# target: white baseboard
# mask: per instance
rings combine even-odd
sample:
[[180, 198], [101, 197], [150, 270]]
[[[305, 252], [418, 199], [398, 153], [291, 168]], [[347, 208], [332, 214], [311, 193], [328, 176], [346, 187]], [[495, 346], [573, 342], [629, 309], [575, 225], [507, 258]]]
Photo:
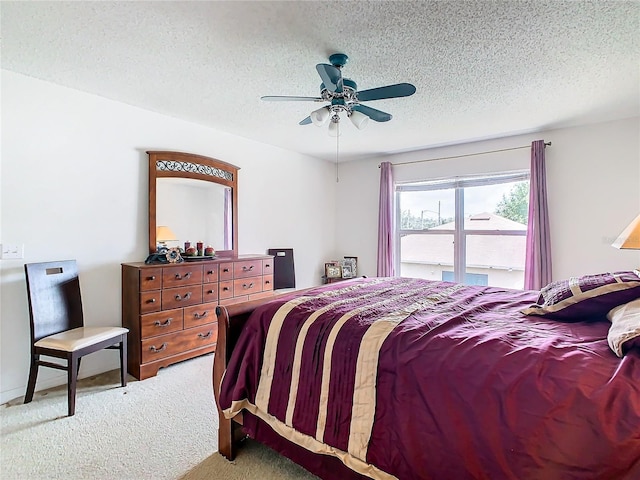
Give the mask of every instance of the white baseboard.
[[[37, 381], [35, 391], [37, 392], [51, 388], [67, 384], [67, 374], [65, 373], [44, 379], [40, 381], [40, 374]], [[19, 397], [24, 397], [26, 390], [26, 382], [22, 387], [18, 387], [0, 392], [0, 406]], [[103, 368], [95, 367], [88, 370], [81, 368], [80, 374], [78, 380], [100, 374], [112, 370], [113, 368], [104, 369], [104, 364]], [[43, 368], [39, 370], [42, 372]]]

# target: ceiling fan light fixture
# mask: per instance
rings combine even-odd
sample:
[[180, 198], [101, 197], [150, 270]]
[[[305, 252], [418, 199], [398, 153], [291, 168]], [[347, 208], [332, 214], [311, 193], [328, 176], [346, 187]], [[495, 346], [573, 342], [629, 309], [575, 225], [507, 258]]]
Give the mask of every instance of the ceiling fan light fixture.
[[360, 112], [354, 110], [350, 113], [349, 117], [352, 123], [360, 130], [364, 129], [367, 125], [369, 120], [368, 116]]
[[319, 109], [314, 111], [309, 115], [314, 125], [319, 126], [323, 126], [329, 118], [330, 114], [328, 107], [323, 107]]

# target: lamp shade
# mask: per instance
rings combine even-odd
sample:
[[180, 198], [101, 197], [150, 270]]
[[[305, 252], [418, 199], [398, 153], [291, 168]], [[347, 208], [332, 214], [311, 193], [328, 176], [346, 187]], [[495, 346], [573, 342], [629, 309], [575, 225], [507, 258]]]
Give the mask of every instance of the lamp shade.
[[314, 111], [309, 115], [314, 125], [321, 126], [325, 124], [330, 115], [329, 108], [323, 107], [319, 109]]
[[178, 240], [176, 236], [171, 229], [167, 226], [156, 226], [156, 241], [159, 242], [176, 241]]
[[625, 229], [614, 242], [612, 245], [613, 246], [620, 249], [640, 249], [640, 215], [638, 215]]
[[364, 129], [368, 123], [369, 119], [370, 118], [366, 115], [360, 112], [356, 111], [352, 111], [349, 117], [354, 125], [360, 130]]

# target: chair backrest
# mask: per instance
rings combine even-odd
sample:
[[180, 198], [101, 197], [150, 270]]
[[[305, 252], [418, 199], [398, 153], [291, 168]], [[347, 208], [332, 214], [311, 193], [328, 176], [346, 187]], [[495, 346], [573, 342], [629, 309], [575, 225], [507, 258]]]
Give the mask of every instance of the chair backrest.
[[64, 331], [83, 326], [83, 315], [80, 288], [76, 262], [75, 260], [60, 261], [24, 264], [26, 277], [32, 340], [32, 344], [44, 337]]

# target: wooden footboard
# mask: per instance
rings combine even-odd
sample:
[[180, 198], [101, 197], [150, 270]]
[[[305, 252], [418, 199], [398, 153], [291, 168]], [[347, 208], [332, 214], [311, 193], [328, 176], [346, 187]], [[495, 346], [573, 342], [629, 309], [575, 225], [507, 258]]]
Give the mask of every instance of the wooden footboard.
[[218, 320], [218, 337], [216, 350], [214, 358], [213, 377], [213, 383], [214, 395], [218, 412], [219, 422], [218, 445], [219, 453], [231, 461], [235, 458], [237, 444], [243, 436], [240, 426], [242, 425], [242, 414], [238, 415], [232, 419], [226, 419], [219, 408], [219, 395], [222, 378], [233, 350], [243, 326], [254, 309], [274, 298], [273, 297], [262, 299], [225, 306], [221, 305], [216, 308], [216, 312]]
[[[219, 397], [222, 378], [234, 348], [244, 325], [253, 311], [261, 305], [285, 295], [292, 293], [292, 291], [287, 291], [270, 297], [229, 305], [220, 305], [215, 309], [218, 320], [218, 336], [216, 349], [214, 357], [213, 378], [213, 387], [215, 400], [218, 411], [219, 422], [218, 445], [219, 453], [230, 460], [234, 459], [239, 441], [246, 437], [241, 429], [242, 421], [242, 412], [231, 419], [225, 418], [219, 407]], [[310, 287], [295, 291], [295, 293], [302, 293], [316, 287]]]

